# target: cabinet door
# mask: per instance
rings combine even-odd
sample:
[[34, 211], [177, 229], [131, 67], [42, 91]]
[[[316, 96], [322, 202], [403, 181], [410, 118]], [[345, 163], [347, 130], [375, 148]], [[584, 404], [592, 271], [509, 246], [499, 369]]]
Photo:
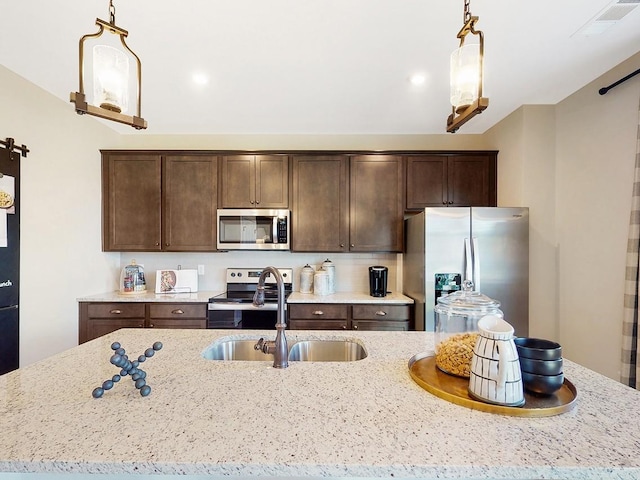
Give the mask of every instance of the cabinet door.
[[351, 157], [350, 188], [350, 251], [357, 252], [371, 252], [378, 251], [401, 252], [403, 248], [403, 213], [404, 199], [402, 162], [400, 157], [388, 155], [364, 155]]
[[258, 208], [267, 208], [286, 209], [289, 205], [289, 178], [288, 157], [281, 155], [261, 155], [255, 157], [255, 206]]
[[293, 178], [292, 187], [293, 191], [292, 206], [292, 250], [300, 252], [339, 252], [348, 251], [348, 184], [347, 180], [348, 170], [348, 157], [340, 155], [325, 156], [309, 155], [293, 156], [292, 162]]
[[256, 182], [255, 173], [255, 156], [251, 155], [222, 156], [221, 177], [221, 197], [220, 202], [222, 208], [255, 208], [255, 186]]
[[187, 318], [181, 319], [155, 318], [150, 318], [147, 327], [150, 328], [173, 329], [205, 329], [207, 321], [202, 319]]
[[289, 329], [294, 330], [348, 330], [350, 322], [347, 320], [290, 320], [289, 325]]
[[448, 200], [447, 195], [447, 156], [430, 155], [408, 156], [406, 162], [407, 166], [406, 177], [406, 209], [410, 210], [415, 209], [421, 209], [431, 206], [441, 206], [446, 205]]
[[289, 304], [288, 308], [289, 328], [293, 330], [344, 330], [349, 329], [350, 325], [348, 317], [348, 306], [343, 304]]
[[163, 250], [172, 251], [216, 251], [216, 239], [217, 181], [217, 158], [213, 156], [185, 155], [187, 156], [166, 156], [164, 160], [163, 191]]
[[171, 304], [167, 303], [149, 303], [149, 319], [146, 326], [150, 328], [189, 329], [204, 329], [207, 325], [207, 303], [201, 303]]
[[86, 328], [86, 337], [80, 339], [80, 344], [115, 331], [122, 328], [144, 328], [144, 319], [124, 319], [91, 318], [87, 321]]
[[409, 321], [388, 321], [366, 320], [352, 320], [352, 330], [379, 331], [405, 331], [409, 330]]
[[490, 172], [491, 166], [491, 157], [484, 155], [466, 155], [462, 156], [453, 156], [449, 158], [448, 173], [448, 206], [495, 206], [495, 199], [492, 203], [491, 192]]
[[102, 159], [103, 179], [103, 251], [152, 251], [161, 250], [161, 156], [152, 154], [121, 153], [123, 154], [105, 154]]
[[394, 331], [405, 331], [409, 329], [411, 311], [409, 305], [395, 305], [378, 304], [374, 305], [352, 305], [352, 326], [353, 330], [371, 330]]
[[122, 328], [143, 328], [145, 323], [145, 304], [137, 302], [123, 302], [117, 303], [99, 302], [95, 303], [87, 302], [80, 302], [79, 307], [79, 342], [80, 344]]

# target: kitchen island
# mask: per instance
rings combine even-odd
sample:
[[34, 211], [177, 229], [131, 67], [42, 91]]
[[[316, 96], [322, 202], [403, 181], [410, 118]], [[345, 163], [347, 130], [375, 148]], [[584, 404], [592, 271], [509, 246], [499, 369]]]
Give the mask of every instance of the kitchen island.
[[[239, 334], [225, 330], [169, 330], [123, 329], [0, 377], [0, 479], [7, 472], [53, 474], [106, 474], [137, 478], [141, 475], [236, 477], [259, 476], [309, 478], [383, 477], [437, 479], [640, 479], [640, 393], [565, 359], [565, 375], [579, 391], [575, 408], [564, 414], [542, 418], [525, 418], [487, 413], [452, 404], [425, 391], [412, 380], [406, 363], [414, 354], [433, 349], [433, 334], [422, 332], [345, 332], [287, 331], [290, 344], [303, 339], [351, 339], [365, 346], [368, 357], [354, 362], [291, 362], [288, 369], [274, 369], [271, 362], [209, 361], [200, 356], [207, 346], [224, 337], [241, 339], [272, 338], [273, 332], [246, 331]], [[91, 391], [119, 371], [109, 361], [113, 341], [119, 341], [131, 357], [137, 357], [158, 340], [165, 346], [143, 364], [152, 392], [143, 398], [127, 376], [98, 399], [92, 398]]]

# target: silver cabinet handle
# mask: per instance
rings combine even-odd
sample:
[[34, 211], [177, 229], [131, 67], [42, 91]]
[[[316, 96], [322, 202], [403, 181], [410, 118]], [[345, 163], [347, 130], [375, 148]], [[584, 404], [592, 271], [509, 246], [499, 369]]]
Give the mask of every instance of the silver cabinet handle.
[[122, 311], [118, 309], [117, 309], [110, 310], [109, 314], [114, 314], [118, 315], [122, 313]]
[[353, 328], [353, 330], [358, 330], [358, 325], [354, 325]]
[[154, 328], [154, 324], [150, 324], [149, 326], [150, 328]]
[[324, 312], [320, 310], [317, 310], [312, 313], [314, 315], [324, 315]]
[[180, 309], [177, 309], [172, 311], [173, 314], [184, 314], [184, 311]]
[[386, 316], [387, 314], [386, 312], [382, 311], [377, 311], [376, 310], [375, 315], [380, 316]]
[[344, 330], [348, 329], [347, 328], [347, 325], [344, 325], [343, 323], [342, 328]]

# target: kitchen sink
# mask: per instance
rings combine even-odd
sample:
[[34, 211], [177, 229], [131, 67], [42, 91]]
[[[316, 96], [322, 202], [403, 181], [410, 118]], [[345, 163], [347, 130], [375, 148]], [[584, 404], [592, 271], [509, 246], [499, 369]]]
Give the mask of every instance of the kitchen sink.
[[290, 348], [289, 355], [289, 361], [296, 361], [329, 362], [347, 362], [361, 360], [368, 356], [363, 346], [353, 341], [345, 340], [311, 340], [297, 342]]
[[258, 339], [252, 340], [226, 340], [222, 339], [213, 343], [213, 344], [206, 348], [202, 355], [205, 359], [212, 360], [225, 360], [248, 361], [269, 361], [273, 362], [274, 358], [273, 354], [266, 354], [261, 351], [253, 349]]
[[[332, 362], [347, 362], [361, 360], [367, 357], [367, 353], [363, 346], [353, 340], [309, 340], [295, 342], [290, 346], [289, 355], [289, 361]], [[201, 355], [206, 359], [211, 360], [244, 361], [273, 361], [275, 356], [253, 349], [258, 339], [245, 340], [237, 339], [221, 339], [206, 348]]]

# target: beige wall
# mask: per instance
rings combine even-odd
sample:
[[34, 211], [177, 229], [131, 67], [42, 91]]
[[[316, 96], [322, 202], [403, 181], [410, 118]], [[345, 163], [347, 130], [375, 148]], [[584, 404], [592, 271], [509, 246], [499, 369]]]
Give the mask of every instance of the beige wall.
[[615, 81], [637, 68], [640, 58], [639, 53], [555, 106], [523, 106], [485, 134], [488, 147], [499, 149], [499, 205], [518, 204], [529, 206], [531, 215], [530, 254], [530, 313], [531, 335], [554, 339], [562, 343], [566, 357], [615, 379], [619, 379], [625, 250], [628, 228], [640, 93], [640, 82], [635, 79], [619, 86], [604, 96], [597, 94], [598, 89]]
[[96, 121], [75, 115], [72, 104], [61, 101], [0, 66], [0, 138], [13, 137], [18, 144], [26, 144], [30, 151], [27, 158], [21, 158], [21, 236], [20, 341], [21, 365], [28, 364], [77, 345], [77, 296], [103, 290], [111, 283], [110, 274], [119, 256], [101, 253], [100, 196], [100, 158], [97, 146], [119, 147], [119, 137]]
[[485, 136], [490, 148], [499, 149], [498, 166], [498, 206], [527, 206], [530, 210], [530, 335], [540, 338], [558, 339], [557, 308], [555, 216], [555, 112], [554, 106], [523, 106], [487, 132]]
[[611, 83], [638, 68], [640, 53], [561, 102], [556, 109], [556, 215], [558, 250], [558, 322], [560, 338], [566, 346], [566, 356], [619, 380], [625, 260], [638, 123], [638, 105], [640, 97], [640, 79], [636, 78], [617, 87], [604, 96], [598, 95], [598, 89]]
[[[100, 251], [100, 148], [258, 149], [499, 149], [498, 205], [502, 206], [529, 206], [531, 217], [530, 289], [531, 334], [561, 341], [566, 357], [618, 379], [624, 255], [628, 222], [640, 85], [637, 78], [618, 87], [602, 98], [596, 90], [638, 67], [640, 54], [555, 106], [523, 106], [484, 135], [328, 136], [297, 135], [251, 136], [153, 136], [136, 132], [120, 136], [93, 118], [76, 116], [71, 105], [47, 94], [0, 66], [1, 137], [11, 136], [33, 150], [23, 162], [22, 193], [22, 233], [21, 334], [22, 366], [75, 345], [77, 338], [77, 297], [115, 289], [121, 261], [128, 262], [128, 254], [105, 254]], [[224, 262], [216, 253], [205, 257], [186, 256], [186, 262], [205, 263], [213, 268]], [[152, 254], [148, 261], [155, 265], [161, 262]]]

